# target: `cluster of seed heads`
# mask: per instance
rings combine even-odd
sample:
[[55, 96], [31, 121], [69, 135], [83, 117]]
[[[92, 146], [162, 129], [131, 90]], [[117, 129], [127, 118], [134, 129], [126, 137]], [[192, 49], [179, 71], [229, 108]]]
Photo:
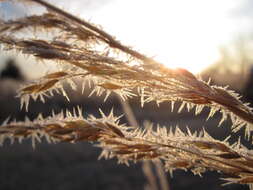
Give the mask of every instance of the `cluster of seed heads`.
[[78, 107], [78, 111], [55, 114], [47, 118], [39, 117], [31, 122], [28, 118], [25, 122], [7, 122], [3, 123], [0, 129], [0, 142], [1, 144], [9, 138], [12, 143], [16, 138], [20, 143], [25, 138], [31, 138], [34, 146], [44, 138], [50, 143], [65, 142], [69, 142], [73, 143], [82, 141], [97, 142], [97, 146], [101, 147], [103, 150], [100, 156], [107, 159], [116, 157], [120, 163], [129, 164], [130, 160], [134, 162], [145, 160], [161, 160], [164, 164], [164, 168], [172, 173], [173, 169], [179, 169], [190, 170], [195, 174], [200, 175], [207, 170], [217, 170], [231, 177], [224, 179], [231, 183], [236, 183], [249, 184], [253, 182], [253, 162], [252, 158], [253, 154], [238, 142], [232, 145], [225, 141], [221, 142], [214, 139], [204, 130], [198, 133], [193, 133], [188, 129], [188, 133], [183, 133], [178, 127], [173, 131], [165, 127], [158, 126], [155, 131], [152, 125], [145, 126], [145, 129], [136, 128], [136, 126], [127, 126], [119, 123], [120, 117], [115, 117], [112, 110], [108, 116], [101, 111], [101, 118], [97, 118], [91, 115], [87, 119], [83, 118], [83, 111]]
[[[24, 0], [23, 1], [36, 3], [47, 8], [48, 12], [42, 15], [30, 16], [9, 21], [0, 20], [0, 45], [4, 51], [15, 51], [24, 55], [33, 56], [40, 62], [48, 60], [52, 61], [59, 66], [59, 70], [24, 85], [18, 92], [21, 102], [21, 108], [28, 110], [30, 99], [45, 101], [45, 97], [49, 97], [57, 93], [62, 94], [69, 100], [68, 96], [64, 89], [64, 84], [68, 82], [73, 90], [77, 89], [76, 78], [83, 83], [82, 88], [84, 92], [86, 85], [94, 87], [90, 95], [95, 94], [99, 96], [104, 95], [105, 101], [111, 93], [116, 93], [124, 100], [136, 96], [140, 97], [141, 105], [153, 101], [159, 104], [163, 102], [170, 102], [173, 110], [175, 101], [182, 102], [178, 112], [185, 108], [189, 111], [195, 108], [195, 114], [200, 114], [204, 107], [210, 107], [209, 119], [217, 112], [223, 113], [220, 123], [230, 118], [232, 122], [231, 131], [235, 132], [244, 127], [246, 136], [250, 140], [253, 127], [253, 111], [247, 104], [242, 102], [238, 94], [226, 88], [211, 85], [207, 82], [201, 80], [185, 69], [171, 69], [129, 47], [122, 44], [100, 28], [84, 20], [78, 18], [42, 0]], [[249, 184], [253, 182], [253, 160], [252, 153], [242, 146], [239, 142], [233, 145], [213, 139], [204, 131], [199, 134], [185, 134], [178, 129], [173, 132], [158, 126], [156, 131], [150, 128], [143, 130], [120, 125], [117, 118], [110, 114], [99, 119], [92, 117], [84, 119], [80, 110], [78, 114], [54, 115], [49, 118], [42, 118], [32, 121], [4, 123], [0, 129], [1, 143], [6, 138], [22, 140], [27, 137], [31, 137], [34, 143], [44, 137], [50, 142], [69, 141], [67, 142], [87, 141], [98, 142], [103, 149], [102, 156], [108, 158], [117, 157], [119, 162], [128, 163], [129, 161], [150, 160], [158, 159], [163, 161], [165, 168], [170, 171], [180, 168], [190, 170], [197, 174], [210, 170], [220, 171], [232, 177], [226, 179], [232, 183], [244, 183]], [[48, 39], [32, 38], [22, 33], [29, 28], [31, 35], [46, 32], [51, 34]]]

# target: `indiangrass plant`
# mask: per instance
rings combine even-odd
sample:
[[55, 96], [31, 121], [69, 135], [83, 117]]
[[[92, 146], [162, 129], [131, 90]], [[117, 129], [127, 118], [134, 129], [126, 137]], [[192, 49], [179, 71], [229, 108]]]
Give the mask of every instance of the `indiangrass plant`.
[[[217, 111], [223, 115], [219, 124], [228, 119], [232, 121], [231, 131], [235, 132], [244, 127], [247, 139], [251, 140], [251, 132], [253, 128], [253, 115], [252, 110], [247, 104], [242, 102], [238, 94], [225, 88], [211, 85], [207, 82], [201, 80], [185, 69], [170, 69], [153, 59], [123, 44], [99, 27], [66, 12], [42, 0], [23, 0], [19, 2], [40, 4], [48, 11], [41, 15], [35, 15], [8, 21], [0, 19], [0, 43], [4, 51], [15, 50], [22, 54], [34, 56], [38, 61], [50, 60], [59, 66], [59, 70], [48, 74], [20, 88], [18, 95], [21, 101], [21, 108], [29, 109], [29, 103], [31, 99], [44, 101], [56, 93], [62, 94], [69, 99], [63, 87], [64, 83], [68, 82], [74, 91], [76, 88], [75, 79], [81, 79], [84, 88], [88, 85], [93, 87], [91, 94], [104, 95], [105, 101], [111, 93], [116, 93], [123, 101], [137, 95], [140, 99], [141, 105], [153, 101], [159, 104], [163, 102], [171, 102], [172, 110], [176, 101], [181, 102], [178, 113], [185, 107], [189, 111], [194, 109], [196, 114], [200, 114], [204, 107], [210, 107], [208, 118], [213, 116]], [[54, 114], [47, 118], [39, 117], [33, 121], [27, 120], [23, 122], [4, 122], [0, 129], [0, 143], [3, 144], [6, 139], [21, 141], [25, 138], [31, 138], [33, 143], [40, 142], [42, 138], [46, 138], [48, 142], [77, 142], [82, 141], [97, 142], [97, 146], [102, 148], [101, 156], [108, 159], [116, 157], [120, 163], [128, 164], [133, 162], [149, 160], [154, 161], [160, 160], [166, 170], [171, 172], [176, 169], [190, 170], [195, 174], [200, 174], [208, 170], [213, 170], [231, 176], [225, 179], [228, 183], [249, 184], [253, 183], [253, 153], [238, 142], [230, 145], [226, 140], [220, 141], [213, 138], [204, 130], [198, 133], [183, 132], [179, 129], [169, 130], [165, 127], [157, 127], [155, 131], [150, 124], [143, 129], [136, 126], [128, 126], [120, 124], [120, 117], [114, 116], [113, 112], [106, 116], [101, 110], [101, 119], [90, 115], [87, 119], [82, 116], [82, 111], [79, 107], [75, 113], [66, 113]], [[45, 39], [36, 37], [36, 33], [46, 32], [51, 34], [51, 38]], [[28, 28], [32, 35], [22, 35]]]

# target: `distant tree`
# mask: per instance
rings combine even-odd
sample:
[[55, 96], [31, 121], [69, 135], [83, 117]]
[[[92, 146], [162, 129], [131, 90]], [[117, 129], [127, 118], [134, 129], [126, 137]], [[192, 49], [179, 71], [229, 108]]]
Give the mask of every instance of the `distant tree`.
[[16, 64], [14, 59], [10, 58], [6, 61], [6, 65], [5, 67], [0, 74], [0, 78], [11, 78], [17, 80], [24, 80], [24, 77], [19, 68]]

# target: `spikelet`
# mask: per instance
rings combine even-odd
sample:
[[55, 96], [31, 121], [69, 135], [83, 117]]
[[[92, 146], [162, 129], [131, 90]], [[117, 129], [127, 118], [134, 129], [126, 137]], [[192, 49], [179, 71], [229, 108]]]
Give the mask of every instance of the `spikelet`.
[[23, 122], [5, 122], [0, 129], [0, 141], [2, 145], [6, 139], [17, 140], [21, 141], [25, 138], [31, 138], [33, 146], [44, 137], [49, 143], [66, 142], [77, 142], [82, 141], [97, 142], [99, 147], [103, 149], [100, 158], [110, 159], [116, 157], [120, 163], [124, 163], [135, 162], [145, 160], [152, 160], [154, 161], [158, 159], [162, 161], [166, 170], [171, 171], [175, 169], [191, 170], [195, 174], [199, 175], [208, 170], [215, 170], [235, 177], [224, 179], [231, 183], [235, 183], [248, 184], [252, 183], [253, 173], [252, 152], [243, 147], [240, 142], [231, 145], [225, 141], [218, 141], [214, 139], [204, 131], [197, 133], [193, 133], [188, 129], [187, 135], [178, 128], [168, 131], [166, 127], [157, 126], [157, 130], [153, 130], [152, 124], [148, 124], [143, 131], [135, 126], [126, 126], [119, 123], [120, 117], [115, 117], [112, 110], [108, 116], [101, 111], [101, 118], [97, 118], [91, 115], [87, 119], [83, 118], [83, 111], [78, 107], [73, 113], [69, 112], [57, 114], [47, 118], [39, 117], [33, 121], [27, 120]]
[[[41, 16], [32, 16], [12, 21], [4, 22], [0, 28], [0, 42], [6, 50], [14, 48], [24, 54], [32, 55], [36, 57], [40, 60], [52, 60], [60, 63], [60, 65], [68, 65], [68, 75], [74, 75], [69, 73], [75, 71], [90, 75], [95, 87], [91, 94], [102, 95], [105, 91], [105, 101], [112, 92], [119, 94], [123, 100], [136, 95], [133, 91], [135, 88], [143, 90], [138, 90], [138, 94], [141, 98], [141, 104], [143, 105], [148, 102], [155, 101], [158, 105], [163, 102], [170, 102], [179, 101], [183, 102], [178, 112], [182, 111], [185, 106], [189, 111], [195, 107], [195, 114], [200, 114], [204, 107], [210, 107], [210, 113], [208, 119], [217, 112], [222, 112], [222, 117], [220, 124], [228, 118], [232, 120], [233, 124], [232, 129], [235, 132], [244, 127], [246, 130], [245, 134], [247, 138], [251, 137], [253, 118], [252, 110], [245, 104], [241, 102], [238, 95], [231, 91], [225, 88], [214, 86], [197, 78], [187, 70], [183, 69], [171, 69], [166, 67], [152, 59], [122, 44], [104, 31], [89, 23], [73, 16], [50, 5], [41, 3], [52, 11]], [[32, 40], [21, 39], [8, 35], [10, 33], [15, 34], [15, 32], [28, 28], [37, 28], [46, 28], [49, 32], [53, 28], [63, 32], [62, 37], [65, 41], [58, 37], [51, 41], [30, 39]], [[41, 80], [20, 90], [26, 90], [25, 96], [21, 102], [28, 104], [30, 95], [35, 100], [38, 96], [42, 101], [46, 90], [51, 91], [57, 85], [62, 84], [56, 79], [49, 79], [45, 80]], [[71, 77], [63, 77], [62, 81]], [[62, 93], [67, 96], [63, 89]], [[67, 19], [60, 18], [65, 16]], [[34, 2], [41, 4], [35, 0]]]

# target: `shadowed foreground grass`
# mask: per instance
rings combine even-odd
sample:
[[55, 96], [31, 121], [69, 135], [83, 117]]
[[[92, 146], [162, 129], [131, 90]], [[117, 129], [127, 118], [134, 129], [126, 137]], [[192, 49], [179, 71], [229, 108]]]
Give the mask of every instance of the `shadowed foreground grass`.
[[[110, 190], [117, 189], [127, 190], [138, 189], [142, 189], [147, 182], [141, 168], [141, 164], [132, 164], [128, 167], [122, 164], [117, 164], [117, 160], [107, 160], [101, 159], [100, 161], [96, 160], [101, 152], [100, 148], [95, 148], [89, 143], [81, 143], [71, 144], [67, 143], [49, 144], [44, 141], [36, 145], [36, 149], [32, 149], [32, 144], [30, 140], [25, 140], [22, 144], [16, 143], [10, 145], [8, 141], [0, 150], [0, 177], [1, 181], [0, 185], [0, 189], [14, 190], [51, 189], [59, 190], [70, 189], [86, 189], [93, 190], [106, 189]], [[229, 133], [228, 122], [224, 123], [222, 128], [212, 127], [219, 122], [220, 115], [205, 122], [206, 114], [201, 114], [192, 120], [191, 113], [184, 112], [180, 114], [167, 112], [168, 106], [162, 104], [160, 108], [153, 107], [153, 105], [145, 105], [143, 109], [133, 101], [129, 101], [139, 122], [142, 123], [145, 118], [149, 118], [151, 122], [159, 122], [162, 124], [176, 126], [178, 123], [181, 127], [186, 125], [200, 131], [202, 125], [204, 125], [207, 131], [213, 135], [217, 136], [221, 139]], [[233, 190], [240, 189], [247, 189], [247, 186], [237, 185], [221, 186], [222, 182], [219, 178], [223, 176], [214, 172], [208, 172], [204, 174], [202, 179], [189, 172], [179, 171], [174, 171], [173, 178], [169, 180], [170, 184], [172, 190], [183, 190], [206, 189], [206, 188], [218, 190], [227, 189]], [[69, 104], [63, 97], [56, 97], [50, 100], [50, 103], [44, 104], [37, 102], [31, 104], [34, 112], [29, 112], [29, 116], [33, 118], [39, 113], [43, 113], [44, 116], [49, 115], [52, 109], [59, 110], [74, 107], [77, 105], [82, 105], [86, 113], [98, 115], [97, 111], [104, 99], [92, 98], [84, 98], [78, 99], [78, 92], [75, 96], [77, 100]], [[2, 108], [0, 116], [2, 120], [11, 114], [13, 118], [24, 119], [25, 112], [19, 110], [19, 100], [14, 97], [15, 82], [12, 88], [9, 84], [10, 92], [6, 94], [2, 93], [0, 100]], [[109, 112], [113, 103], [116, 116], [123, 112], [116, 100], [112, 96], [101, 108]]]

